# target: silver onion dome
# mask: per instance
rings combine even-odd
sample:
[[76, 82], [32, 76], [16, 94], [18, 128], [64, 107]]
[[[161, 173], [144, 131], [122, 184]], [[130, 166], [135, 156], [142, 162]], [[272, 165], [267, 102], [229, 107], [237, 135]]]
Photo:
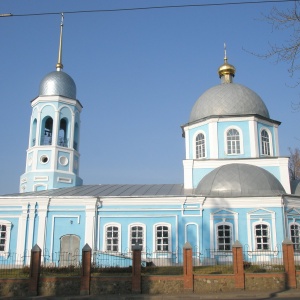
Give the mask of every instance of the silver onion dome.
[[194, 105], [191, 112], [189, 122], [193, 122], [211, 116], [238, 116], [242, 115], [255, 114], [259, 115], [263, 117], [269, 118], [269, 113], [267, 108], [262, 99], [252, 90], [240, 84], [234, 83], [226, 83], [220, 84], [209, 89], [200, 96]]
[[253, 165], [233, 163], [222, 166], [215, 169], [209, 173], [201, 180], [196, 189], [195, 193], [199, 195], [217, 197], [230, 197], [235, 196], [239, 197], [254, 196], [273, 196], [285, 194], [285, 191], [279, 180], [272, 174], [264, 169]]
[[60, 70], [61, 71], [54, 71], [46, 75], [43, 79], [40, 84], [39, 93], [40, 96], [62, 96], [74, 99], [76, 99], [76, 85], [73, 79], [66, 73]]

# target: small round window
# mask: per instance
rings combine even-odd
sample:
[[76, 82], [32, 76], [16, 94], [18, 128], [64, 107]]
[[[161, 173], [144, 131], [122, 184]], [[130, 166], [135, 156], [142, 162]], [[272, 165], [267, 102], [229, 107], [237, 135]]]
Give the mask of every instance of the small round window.
[[50, 158], [46, 155], [42, 155], [40, 158], [40, 162], [44, 164], [48, 163], [49, 159]]
[[66, 166], [68, 163], [68, 158], [65, 156], [60, 156], [59, 159], [59, 163], [64, 166]]

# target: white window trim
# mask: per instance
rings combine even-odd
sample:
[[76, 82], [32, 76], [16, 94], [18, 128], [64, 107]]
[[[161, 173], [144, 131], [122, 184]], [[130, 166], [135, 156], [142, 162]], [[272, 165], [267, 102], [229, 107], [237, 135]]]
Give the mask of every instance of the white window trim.
[[[226, 222], [219, 222], [215, 224], [215, 229], [214, 227], [215, 233], [215, 245], [214, 250], [218, 252], [221, 252], [232, 251], [232, 247], [234, 239], [234, 235], [233, 224], [225, 221]], [[226, 225], [230, 227], [231, 234], [230, 239], [231, 237], [230, 246], [230, 250], [219, 250], [218, 235], [218, 226], [223, 226], [221, 225]]]
[[[172, 251], [172, 247], [171, 228], [171, 224], [167, 223], [157, 223], [153, 225], [153, 252], [156, 253], [171, 253]], [[156, 240], [157, 238], [157, 234], [156, 236], [157, 231], [156, 231], [158, 226], [164, 226], [168, 227], [168, 249], [170, 250], [166, 251], [160, 250], [156, 250], [157, 248]]]
[[[225, 129], [224, 134], [224, 140], [225, 150], [225, 154], [229, 156], [238, 156], [244, 154], [244, 149], [243, 136], [241, 128], [240, 128], [236, 126], [229, 126]], [[227, 136], [228, 131], [232, 129], [234, 129], [238, 131], [240, 140], [240, 153], [236, 154], [230, 154], [228, 153]]]
[[6, 241], [4, 249], [4, 251], [0, 251], [0, 256], [5, 256], [3, 257], [7, 258], [9, 254], [9, 249], [10, 241], [11, 231], [12, 223], [10, 221], [4, 220], [0, 220], [0, 224], [6, 226]]
[[48, 185], [46, 184], [42, 184], [38, 183], [40, 184], [34, 184], [33, 186], [33, 190], [36, 191], [37, 191], [36, 188], [40, 186], [44, 186], [46, 191], [48, 189]]
[[142, 251], [143, 253], [146, 249], [146, 228], [145, 224], [141, 223], [132, 223], [130, 224], [129, 224], [128, 228], [129, 236], [128, 234], [128, 239], [129, 251], [133, 250], [132, 249], [132, 245], [133, 246], [131, 243], [131, 231], [132, 227], [138, 226], [143, 228], [143, 230]]
[[[206, 133], [202, 130], [198, 130], [198, 132], [197, 130], [193, 136], [193, 159], [203, 159], [207, 158], [207, 140]], [[199, 134], [203, 134], [204, 136], [204, 146], [205, 156], [197, 158], [196, 152], [197, 153], [196, 149], [197, 149], [196, 143], [196, 139]]]
[[[103, 251], [106, 252], [120, 253], [122, 252], [121, 245], [121, 224], [117, 223], [108, 223], [104, 226], [103, 243]], [[107, 248], [107, 228], [113, 226], [118, 228], [118, 251], [108, 251]]]
[[[261, 127], [260, 130], [259, 139], [260, 149], [260, 153], [263, 157], [264, 156], [268, 157], [273, 156], [273, 140], [271, 131], [267, 128], [265, 127]], [[270, 155], [263, 154], [262, 139], [262, 131], [264, 130], [268, 133], [269, 139]]]

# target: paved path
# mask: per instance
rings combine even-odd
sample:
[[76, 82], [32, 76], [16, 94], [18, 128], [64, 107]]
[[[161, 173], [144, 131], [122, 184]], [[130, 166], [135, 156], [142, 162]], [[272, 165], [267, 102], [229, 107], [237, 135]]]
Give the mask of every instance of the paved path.
[[92, 300], [180, 300], [197, 300], [195, 299], [204, 300], [208, 300], [217, 299], [221, 300], [225, 299], [230, 300], [235, 300], [239, 299], [248, 300], [260, 300], [275, 299], [300, 300], [300, 290], [289, 290], [281, 292], [272, 293], [264, 292], [260, 292], [240, 291], [228, 293], [204, 294], [206, 295], [192, 294], [170, 295], [143, 295], [139, 294], [119, 295], [104, 295], [94, 296], [96, 295], [88, 296], [78, 296], [52, 297], [48, 296], [24, 297], [0, 297], [0, 299], [32, 300], [77, 300], [81, 299]]

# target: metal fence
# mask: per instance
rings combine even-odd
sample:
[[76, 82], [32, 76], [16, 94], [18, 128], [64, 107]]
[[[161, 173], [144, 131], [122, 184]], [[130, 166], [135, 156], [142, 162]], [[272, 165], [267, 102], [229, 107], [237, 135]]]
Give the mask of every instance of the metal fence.
[[[45, 248], [41, 254], [41, 276], [80, 276], [82, 264], [81, 250], [78, 249], [72, 252], [57, 252], [51, 253]], [[284, 272], [283, 255], [281, 245], [269, 250], [252, 250], [247, 244], [243, 248], [243, 262], [245, 272]], [[221, 251], [214, 249], [207, 249], [201, 252], [195, 247], [192, 255], [194, 270], [195, 273], [208, 274], [228, 274], [233, 273], [233, 258], [232, 251]], [[132, 262], [132, 251], [126, 249], [121, 252], [97, 251], [92, 251], [92, 272], [99, 273], [104, 270], [115, 269], [113, 272], [131, 272]], [[153, 251], [146, 249], [141, 252], [141, 263], [144, 270], [165, 267], [177, 267], [182, 273], [183, 257], [183, 249], [179, 248], [173, 251]], [[4, 253], [0, 258], [0, 278], [25, 277], [29, 277], [30, 251], [23, 255], [19, 255], [15, 253]], [[295, 251], [295, 264], [297, 269], [300, 269], [300, 252]], [[164, 275], [169, 271], [165, 268]]]
[[244, 268], [245, 272], [253, 273], [254, 272], [284, 272], [283, 258], [283, 254], [281, 245], [276, 246], [274, 249], [252, 250], [248, 245], [244, 245], [243, 250]]
[[46, 248], [42, 253], [41, 260], [41, 275], [44, 276], [80, 276], [81, 274], [82, 261], [81, 252], [78, 248], [73, 252], [55, 252], [50, 254]]
[[0, 258], [0, 278], [28, 278], [29, 276], [29, 272], [30, 254], [28, 251], [26, 254], [22, 255], [15, 253], [3, 253], [3, 254]]

